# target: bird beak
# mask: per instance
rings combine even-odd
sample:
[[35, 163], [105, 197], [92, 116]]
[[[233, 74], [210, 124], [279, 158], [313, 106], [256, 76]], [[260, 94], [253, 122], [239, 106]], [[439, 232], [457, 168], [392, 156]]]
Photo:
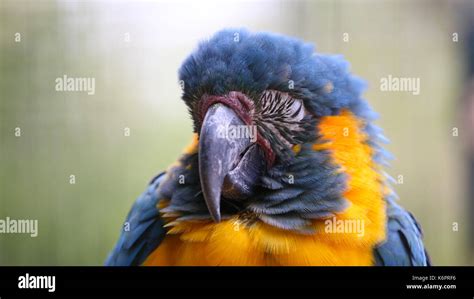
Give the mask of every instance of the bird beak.
[[229, 131], [237, 126], [244, 126], [245, 124], [232, 109], [220, 103], [218, 103], [209, 107], [203, 121], [200, 133], [199, 142], [199, 171], [200, 179], [203, 195], [210, 213], [215, 222], [219, 222], [221, 219], [220, 205], [223, 186], [227, 175], [238, 165], [242, 157], [253, 143], [255, 141], [248, 136], [230, 136]]

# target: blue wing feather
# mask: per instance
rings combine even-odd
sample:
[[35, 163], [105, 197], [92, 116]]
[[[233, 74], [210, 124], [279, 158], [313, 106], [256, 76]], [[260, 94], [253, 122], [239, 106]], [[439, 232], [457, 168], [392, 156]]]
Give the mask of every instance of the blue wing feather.
[[108, 257], [105, 263], [106, 266], [129, 266], [142, 264], [150, 253], [158, 247], [165, 235], [164, 223], [160, 217], [159, 212], [156, 206], [159, 200], [157, 189], [164, 176], [163, 172], [152, 180], [147, 189], [135, 202], [126, 219], [127, 226], [124, 225], [119, 239], [115, 247]]
[[394, 198], [389, 198], [387, 201], [387, 215], [388, 219], [387, 232], [387, 237], [386, 241], [377, 247], [374, 251], [375, 258], [377, 266], [427, 266], [431, 265], [429, 257], [423, 245], [422, 238], [423, 237], [421, 228], [412, 214], [405, 210], [395, 203]]
[[[142, 264], [151, 252], [156, 249], [163, 239], [166, 233], [162, 219], [156, 206], [159, 200], [157, 189], [164, 177], [164, 172], [152, 180], [146, 191], [137, 199], [127, 217], [128, 230], [123, 230], [115, 247], [108, 257], [105, 263], [106, 266], [129, 266]], [[394, 198], [387, 198], [387, 215], [388, 219], [387, 230], [387, 239], [374, 250], [376, 265], [381, 266], [426, 266], [431, 264], [429, 257], [424, 248], [422, 240], [422, 231], [414, 216], [396, 204]]]

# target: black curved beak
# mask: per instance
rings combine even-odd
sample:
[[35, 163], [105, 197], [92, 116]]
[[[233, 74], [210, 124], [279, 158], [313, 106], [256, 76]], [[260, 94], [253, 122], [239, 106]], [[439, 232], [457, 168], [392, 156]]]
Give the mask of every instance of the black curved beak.
[[[255, 144], [256, 138], [256, 129], [246, 126], [233, 110], [222, 104], [218, 103], [209, 107], [202, 124], [199, 140], [199, 171], [201, 184], [203, 195], [210, 213], [214, 221], [219, 222], [221, 219], [221, 197], [223, 194], [223, 189], [230, 190], [228, 194], [237, 194], [241, 195], [250, 190], [255, 181], [258, 171], [253, 170], [261, 167], [255, 167], [256, 164], [262, 163], [263, 159], [259, 158], [260, 152]], [[246, 164], [253, 164], [249, 166]]]

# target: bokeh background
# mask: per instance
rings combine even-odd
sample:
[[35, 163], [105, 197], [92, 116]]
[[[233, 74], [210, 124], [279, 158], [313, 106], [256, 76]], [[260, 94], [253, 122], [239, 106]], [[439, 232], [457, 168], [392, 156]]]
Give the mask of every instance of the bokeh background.
[[[285, 0], [251, 1], [82, 1], [0, 0], [0, 218], [39, 219], [39, 235], [35, 238], [19, 234], [0, 234], [0, 265], [101, 265], [117, 239], [124, 218], [134, 200], [145, 188], [149, 180], [176, 160], [191, 137], [192, 126], [181, 98], [176, 71], [184, 59], [195, 47], [197, 42], [225, 27], [246, 27], [255, 31], [270, 31], [295, 36], [315, 43], [319, 52], [343, 54], [350, 63], [353, 72], [367, 80], [369, 87], [365, 96], [382, 117], [378, 122], [392, 142], [386, 147], [396, 156], [387, 170], [394, 177], [403, 176], [403, 183], [395, 186], [402, 205], [414, 213], [424, 228], [426, 245], [436, 265], [472, 265], [471, 201], [468, 159], [469, 118], [464, 108], [467, 79], [466, 33], [469, 26], [469, 11], [474, 11], [471, 1], [393, 1], [383, 0], [361, 1], [295, 1]], [[380, 90], [380, 78], [389, 76], [421, 78], [421, 92], [416, 97], [409, 92], [384, 92]], [[94, 77], [96, 81], [95, 95], [79, 92], [59, 92], [55, 90], [55, 79], [64, 75], [71, 77]], [[21, 137], [14, 136], [16, 127], [21, 128]], [[75, 175], [76, 183], [70, 185], [70, 175]], [[458, 128], [459, 136], [453, 136], [453, 128]], [[130, 129], [130, 136], [125, 136], [126, 127]], [[15, 41], [18, 32], [22, 41]]]

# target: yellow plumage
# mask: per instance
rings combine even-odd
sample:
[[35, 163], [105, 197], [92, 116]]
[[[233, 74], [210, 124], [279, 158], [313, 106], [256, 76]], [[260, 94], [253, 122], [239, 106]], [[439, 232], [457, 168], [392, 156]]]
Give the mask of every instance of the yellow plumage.
[[[177, 215], [162, 215], [167, 224], [167, 235], [161, 244], [145, 261], [143, 265], [246, 265], [250, 266], [273, 265], [296, 265], [300, 266], [317, 265], [373, 265], [372, 251], [375, 245], [384, 240], [386, 219], [384, 200], [383, 200], [385, 185], [377, 165], [372, 160], [373, 153], [371, 147], [366, 144], [367, 136], [361, 129], [363, 125], [350, 111], [343, 111], [340, 115], [323, 117], [319, 124], [319, 131], [324, 142], [313, 145], [313, 150], [329, 150], [334, 161], [348, 176], [347, 188], [343, 196], [349, 201], [350, 207], [335, 216], [337, 220], [364, 220], [364, 235], [354, 232], [327, 233], [325, 229], [327, 225], [324, 219], [312, 221], [317, 233], [310, 236], [274, 227], [261, 222], [246, 224], [241, 221], [238, 216], [216, 223], [209, 221], [175, 221]], [[197, 150], [197, 136], [186, 151], [191, 154]], [[162, 199], [158, 208], [167, 206], [167, 201]], [[300, 150], [295, 148], [296, 153]]]

